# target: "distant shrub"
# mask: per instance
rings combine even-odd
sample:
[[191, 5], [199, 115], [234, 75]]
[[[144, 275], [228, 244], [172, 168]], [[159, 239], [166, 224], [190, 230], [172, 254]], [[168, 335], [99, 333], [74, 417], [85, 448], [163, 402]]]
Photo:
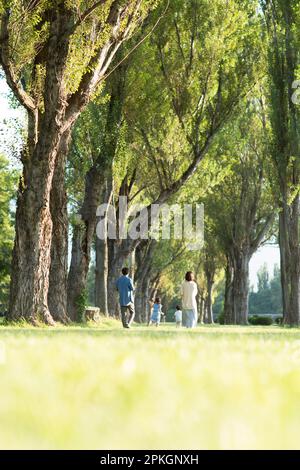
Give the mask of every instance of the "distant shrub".
[[220, 325], [224, 325], [225, 321], [224, 312], [222, 312], [218, 315], [217, 319], [217, 323], [222, 324]]
[[278, 325], [282, 325], [283, 323], [283, 317], [277, 317], [275, 321], [276, 324]]
[[249, 316], [248, 322], [252, 325], [258, 325], [269, 326], [273, 324], [273, 320], [272, 317], [262, 316], [255, 315], [250, 317]]
[[86, 290], [83, 290], [80, 295], [76, 298], [77, 314], [78, 315], [77, 320], [80, 322], [84, 322], [86, 321], [85, 316], [85, 310], [87, 306], [88, 302], [88, 295]]

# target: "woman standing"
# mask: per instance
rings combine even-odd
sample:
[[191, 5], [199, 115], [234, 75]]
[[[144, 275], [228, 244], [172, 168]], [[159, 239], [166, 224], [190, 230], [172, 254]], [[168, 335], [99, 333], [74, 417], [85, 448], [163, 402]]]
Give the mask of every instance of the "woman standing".
[[194, 274], [191, 272], [187, 272], [185, 277], [185, 281], [183, 283], [181, 287], [182, 304], [183, 312], [183, 325], [188, 328], [192, 328], [196, 327], [198, 318], [196, 297], [198, 292], [197, 284], [194, 280]]

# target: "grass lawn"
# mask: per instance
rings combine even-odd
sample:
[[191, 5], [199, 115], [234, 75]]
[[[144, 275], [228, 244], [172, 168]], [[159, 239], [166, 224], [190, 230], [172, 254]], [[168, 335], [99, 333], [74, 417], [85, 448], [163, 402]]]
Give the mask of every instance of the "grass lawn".
[[122, 330], [118, 322], [104, 320], [99, 326], [44, 329], [0, 326], [0, 345], [5, 357], [0, 353], [1, 398], [0, 403], [0, 448], [83, 449], [155, 449], [164, 448], [177, 449], [300, 448], [300, 330], [292, 330], [275, 327], [200, 327], [193, 331], [177, 330], [170, 324], [159, 328], [136, 327], [131, 330]]

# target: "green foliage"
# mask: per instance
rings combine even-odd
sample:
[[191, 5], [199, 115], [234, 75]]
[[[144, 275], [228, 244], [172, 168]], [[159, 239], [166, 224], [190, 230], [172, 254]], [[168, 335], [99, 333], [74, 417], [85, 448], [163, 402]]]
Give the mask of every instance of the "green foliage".
[[9, 37], [8, 51], [10, 66], [16, 81], [21, 80], [26, 92], [30, 93], [39, 107], [40, 111], [44, 111], [44, 105], [48, 47], [55, 30], [55, 21], [58, 17], [58, 13], [63, 11], [67, 18], [65, 31], [68, 47], [63, 80], [67, 97], [75, 93], [88, 73], [94, 72], [98, 66], [99, 53], [113, 35], [110, 14], [115, 16], [121, 11], [118, 36], [124, 35], [128, 39], [150, 11], [158, 5], [158, 0], [128, 1], [115, 2], [114, 0], [107, 0], [98, 4], [94, 0], [56, 1], [42, 0], [31, 2], [20, 0], [1, 0], [0, 5], [0, 15], [7, 15]]
[[77, 297], [76, 302], [78, 317], [78, 322], [80, 323], [85, 321], [85, 310], [88, 305], [88, 294], [86, 290], [83, 290], [79, 296]]
[[[68, 156], [67, 171], [67, 185], [69, 202], [73, 213], [77, 214], [83, 202], [84, 196], [86, 174], [92, 166], [101, 156], [101, 152], [104, 138], [105, 126], [109, 96], [109, 94], [104, 92], [96, 100], [90, 103], [86, 109], [81, 115], [77, 121], [73, 131], [70, 151]], [[101, 163], [104, 164], [104, 158], [102, 158]]]
[[7, 159], [2, 155], [0, 155], [0, 224], [1, 228], [0, 235], [0, 311], [8, 308], [8, 300], [10, 276], [11, 255], [13, 246], [14, 234], [14, 216], [13, 212], [14, 206], [14, 200], [17, 183], [18, 173], [14, 170], [12, 170]]
[[[220, 168], [224, 168], [223, 177], [201, 200], [205, 204], [206, 224], [212, 237], [218, 238], [220, 250], [230, 255], [233, 250], [238, 247], [256, 250], [260, 243], [272, 233], [272, 225], [268, 228], [264, 237], [260, 238], [263, 229], [267, 224], [275, 205], [271, 188], [267, 175], [270, 161], [265, 142], [265, 129], [262, 110], [255, 106], [257, 89], [246, 102], [241, 102], [239, 113], [230, 122], [219, 135], [209, 154], [211, 158], [219, 163]], [[219, 170], [221, 176], [223, 171]]]
[[[169, 8], [154, 32], [98, 89], [92, 102], [78, 120], [74, 130], [67, 174], [68, 196], [72, 214], [71, 223], [79, 223], [75, 215], [83, 203], [86, 175], [96, 161], [105, 181], [107, 159], [111, 158], [106, 145], [112, 134], [108, 120], [113, 79], [124, 73], [124, 103], [122, 121], [115, 131], [119, 133], [117, 149], [113, 152], [112, 171], [115, 205], [121, 184], [126, 175], [135, 175], [132, 191], [135, 202], [151, 203], [178, 181], [176, 192], [168, 201], [180, 204], [201, 202], [205, 203], [205, 247], [200, 253], [181, 251], [185, 245], [175, 241], [159, 243], [154, 253], [151, 275], [160, 277], [160, 290], [171, 305], [178, 299], [179, 287], [187, 270], [194, 270], [202, 296], [206, 295], [207, 272], [213, 272], [215, 283], [222, 283], [224, 259], [235, 243], [240, 248], [256, 238], [274, 207], [274, 190], [270, 183], [270, 140], [274, 137], [268, 117], [270, 100], [266, 93], [267, 49], [262, 39], [265, 32], [261, 11], [254, 0], [227, 0], [225, 9], [223, 0], [171, 0]], [[46, 71], [43, 56], [49, 40], [50, 17], [63, 3], [43, 0], [37, 3], [36, 8], [28, 9], [29, 2], [11, 0], [9, 4], [12, 11], [10, 19], [11, 41], [10, 47], [13, 52], [13, 67], [27, 91], [34, 95], [42, 112]], [[71, 37], [64, 79], [67, 97], [76, 91], [85, 73], [92, 71], [91, 60], [106, 41], [111, 31], [107, 19], [112, 0], [97, 8], [81, 24], [80, 19], [84, 11], [94, 4], [94, 0], [77, 0], [64, 2], [70, 13], [70, 23], [80, 23]], [[166, 1], [142, 1], [142, 10], [133, 23], [131, 34], [150, 10], [156, 7], [138, 35], [138, 39], [148, 33], [165, 8]], [[274, 306], [278, 307], [278, 283], [271, 289], [272, 281], [261, 278], [257, 295], [274, 295]], [[137, 41], [136, 36], [121, 49], [117, 62], [129, 52]], [[195, 158], [200, 163], [187, 182], [182, 179]], [[124, 18], [123, 30], [130, 15], [134, 15], [135, 2], [122, 1], [121, 4], [128, 7], [128, 16]], [[81, 312], [86, 306], [86, 292], [77, 300]], [[255, 229], [246, 222], [252, 217], [257, 200], [259, 200], [255, 213]], [[216, 313], [222, 310], [223, 296], [217, 295]], [[283, 48], [284, 30], [281, 25], [278, 32]], [[255, 304], [255, 293], [250, 294], [250, 307]], [[91, 295], [93, 285], [89, 276], [89, 290]], [[289, 160], [293, 167], [295, 161], [291, 153]], [[242, 219], [241, 215], [246, 213], [250, 216]], [[292, 195], [298, 189], [290, 188]], [[299, 36], [295, 27], [294, 36]], [[221, 292], [217, 285], [216, 294]]]
[[272, 325], [273, 321], [271, 317], [263, 316], [258, 316], [257, 315], [249, 317], [249, 320], [248, 320], [251, 325], [259, 325], [268, 326]]
[[270, 280], [266, 267], [267, 266], [263, 266], [258, 274], [258, 288], [257, 292], [250, 292], [249, 299], [249, 314], [271, 314], [282, 315], [282, 300], [281, 287], [280, 270], [278, 266], [275, 266], [273, 276]]
[[223, 311], [218, 315], [217, 319], [217, 323], [221, 324], [219, 325], [224, 325], [225, 321], [225, 316]]
[[[181, 0], [171, 2], [169, 12], [163, 19], [150, 42], [143, 45], [137, 52], [129, 72], [128, 94], [126, 116], [131, 127], [135, 150], [141, 157], [138, 167], [141, 178], [149, 180], [151, 184], [146, 191], [147, 196], [153, 200], [159, 193], [182, 175], [194, 158], [202, 152], [204, 157], [206, 146], [224, 124], [237, 103], [249, 86], [259, 62], [258, 58], [260, 49], [257, 26], [253, 6], [247, 10], [235, 1], [228, 2], [225, 10], [222, 1], [214, 2], [214, 7], [206, 0], [186, 2]], [[213, 184], [209, 182], [209, 175], [216, 179], [204, 161], [200, 168], [201, 174], [206, 173], [198, 187], [203, 188], [203, 192]]]
[[216, 284], [215, 289], [215, 300], [213, 306], [213, 312], [217, 317], [218, 319], [221, 314], [222, 314], [224, 307], [224, 301], [225, 283], [225, 279], [224, 277]]
[[273, 175], [274, 192], [279, 205], [286, 204], [291, 205], [294, 199], [299, 195], [300, 185], [300, 151], [298, 130], [300, 119], [299, 106], [292, 101], [293, 87], [293, 81], [299, 79], [299, 55], [300, 39], [299, 32], [300, 28], [299, 5], [299, 0], [292, 0], [288, 2], [277, 0], [273, 2], [266, 0], [261, 1], [267, 27], [266, 43], [268, 55], [268, 89], [269, 106], [268, 111], [270, 116], [272, 131], [269, 145], [271, 154], [276, 171]]
[[[163, 18], [149, 40], [145, 41], [125, 63], [126, 75], [124, 114], [117, 151], [113, 163], [115, 202], [124, 176], [136, 173], [132, 192], [135, 196], [134, 202], [147, 204], [153, 201], [166, 189], [180, 178], [213, 133], [214, 143], [210, 142], [198, 169], [186, 184], [179, 185], [178, 190], [167, 202], [186, 203], [205, 202], [206, 218], [206, 249], [201, 253], [184, 252], [179, 258], [173, 259], [180, 248], [179, 243], [160, 243], [153, 256], [152, 273], [160, 273], [160, 289], [170, 303], [178, 297], [179, 287], [186, 271], [191, 269], [196, 272], [199, 286], [205, 295], [204, 261], [207, 268], [214, 269], [217, 283], [223, 275], [222, 267], [225, 263], [221, 246], [231, 227], [224, 228], [224, 222], [235, 215], [245, 161], [253, 182], [257, 179], [259, 159], [254, 153], [263, 151], [261, 115], [254, 119], [255, 111], [247, 108], [254, 107], [260, 94], [257, 87], [251, 95], [252, 105], [243, 98], [262, 72], [262, 45], [260, 39], [260, 19], [256, 12], [256, 2], [229, 1], [225, 10], [222, 0], [215, 1], [213, 7], [208, 0], [190, 1], [177, 0], [171, 2], [168, 12]], [[73, 207], [79, 207], [83, 197], [84, 177], [105, 139], [105, 123], [109, 93], [109, 86], [89, 108], [80, 120], [76, 128], [69, 168], [69, 193]], [[166, 6], [163, 1], [159, 8], [151, 14], [141, 34], [147, 34]], [[264, 209], [272, 201], [265, 191]], [[129, 42], [122, 51], [124, 55], [133, 45]], [[219, 239], [214, 228], [218, 223]], [[248, 149], [253, 142], [254, 150]], [[223, 226], [218, 217], [223, 217]]]

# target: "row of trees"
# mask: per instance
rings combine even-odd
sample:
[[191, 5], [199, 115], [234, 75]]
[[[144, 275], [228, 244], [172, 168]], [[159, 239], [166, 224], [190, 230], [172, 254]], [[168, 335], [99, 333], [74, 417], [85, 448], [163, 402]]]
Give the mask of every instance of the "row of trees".
[[[28, 113], [27, 140], [21, 156], [23, 171], [19, 186], [16, 216], [16, 234], [12, 265], [9, 317], [13, 320], [25, 318], [33, 322], [79, 321], [85, 301], [91, 263], [95, 266], [95, 303], [104, 314], [117, 314], [117, 302], [114, 282], [123, 264], [130, 265], [137, 285], [136, 304], [139, 321], [146, 320], [148, 299], [160, 290], [166, 303], [176, 296], [183, 274], [189, 268], [196, 272], [200, 289], [199, 308], [201, 319], [213, 322], [214, 285], [225, 275], [224, 319], [227, 324], [246, 324], [248, 319], [249, 263], [254, 253], [267, 239], [277, 236], [278, 220], [284, 317], [287, 323], [295, 325], [300, 323], [299, 185], [298, 110], [292, 98], [299, 62], [298, 46], [299, 32], [298, 2], [240, 0], [216, 1], [212, 4], [206, 0], [141, 1], [51, 1], [1, 1], [0, 61], [11, 91]], [[205, 207], [205, 248], [199, 252], [189, 251], [186, 244], [177, 240], [167, 241], [122, 239], [119, 226], [116, 238], [102, 240], [95, 236], [97, 224], [97, 208], [100, 203], [112, 203], [118, 213], [121, 196], [126, 196], [129, 206], [142, 202], [150, 209], [151, 204], [175, 203], [203, 203]], [[68, 247], [70, 227], [72, 232], [72, 246]]]
[[0, 154], [0, 185], [1, 189], [0, 200], [0, 227], [1, 225], [0, 239], [0, 311], [3, 312], [7, 309], [10, 278], [9, 273], [10, 273], [11, 255], [13, 246], [14, 234], [13, 226], [14, 222], [13, 213], [13, 206], [12, 204], [15, 194], [16, 185], [18, 176], [16, 171], [11, 171], [7, 158]]
[[257, 291], [251, 290], [249, 298], [249, 314], [256, 315], [257, 313], [264, 314], [271, 314], [282, 315], [282, 298], [281, 293], [280, 270], [276, 264], [271, 278], [266, 265], [263, 265], [258, 273], [258, 282]]
[[[269, 273], [268, 266], [266, 264], [262, 265], [257, 274], [257, 286], [251, 286], [249, 296], [249, 315], [269, 315], [269, 314], [281, 316], [282, 312], [281, 278], [279, 266], [275, 265], [271, 277]], [[224, 294], [225, 288], [223, 277], [220, 281], [216, 282], [214, 297], [214, 302], [213, 309], [214, 317], [223, 320], [224, 304]]]

